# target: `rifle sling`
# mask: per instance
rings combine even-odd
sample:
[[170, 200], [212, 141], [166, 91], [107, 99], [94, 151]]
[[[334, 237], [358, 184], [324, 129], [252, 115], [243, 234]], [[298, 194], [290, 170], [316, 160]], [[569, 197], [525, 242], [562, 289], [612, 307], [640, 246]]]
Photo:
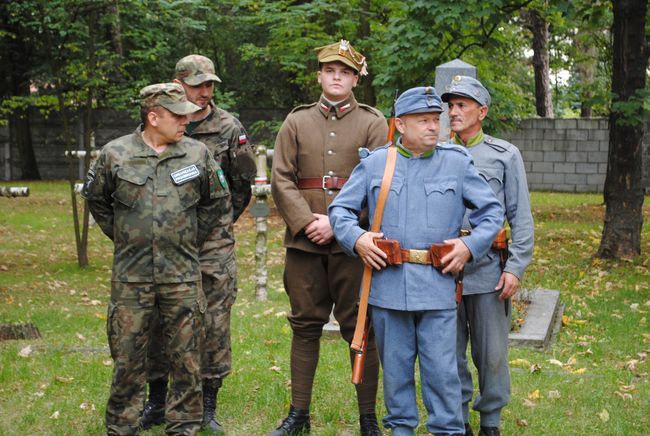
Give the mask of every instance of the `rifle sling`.
[[[395, 169], [397, 157], [397, 148], [392, 144], [388, 149], [386, 163], [376, 207], [370, 231], [375, 233], [380, 231], [385, 206]], [[352, 340], [351, 347], [354, 351], [361, 352], [363, 345], [363, 337], [368, 305], [372, 275], [372, 267], [365, 265], [363, 273], [360, 299], [357, 320], [354, 335]]]

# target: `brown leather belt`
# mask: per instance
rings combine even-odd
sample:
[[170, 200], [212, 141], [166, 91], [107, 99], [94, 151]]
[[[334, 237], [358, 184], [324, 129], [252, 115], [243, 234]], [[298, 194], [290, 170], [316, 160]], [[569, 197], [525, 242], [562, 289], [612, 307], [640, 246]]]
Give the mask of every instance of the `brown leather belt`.
[[298, 189], [307, 189], [340, 190], [344, 185], [347, 182], [348, 178], [333, 176], [324, 176], [321, 178], [317, 177], [307, 178], [302, 178], [298, 179], [297, 185]]
[[374, 241], [376, 246], [382, 250], [387, 256], [386, 262], [390, 265], [399, 265], [406, 262], [419, 264], [432, 265], [436, 268], [443, 268], [441, 258], [453, 249], [453, 244], [443, 244], [445, 243], [432, 244], [428, 250], [414, 249], [402, 249], [398, 240], [380, 239], [375, 238]]

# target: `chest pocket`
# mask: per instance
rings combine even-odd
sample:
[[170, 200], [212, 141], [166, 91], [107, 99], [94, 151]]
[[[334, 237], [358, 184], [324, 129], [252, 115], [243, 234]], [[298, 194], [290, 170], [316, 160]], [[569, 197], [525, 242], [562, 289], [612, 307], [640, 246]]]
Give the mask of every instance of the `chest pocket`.
[[424, 187], [426, 198], [427, 220], [427, 226], [435, 228], [448, 228], [451, 224], [447, 221], [454, 215], [453, 211], [458, 207], [457, 186], [457, 179], [453, 177], [445, 178], [424, 178]]
[[134, 208], [139, 201], [142, 201], [145, 195], [146, 188], [146, 184], [148, 177], [148, 173], [137, 172], [130, 168], [121, 168], [117, 173], [117, 181], [115, 190], [112, 196], [114, 200], [129, 208]]
[[[404, 182], [403, 178], [393, 176], [390, 188], [386, 202], [382, 222], [382, 226], [391, 227], [398, 227], [400, 223], [400, 196]], [[376, 178], [371, 180], [371, 195], [375, 202], [374, 208], [376, 208], [381, 186], [382, 178]]]
[[486, 167], [478, 169], [479, 174], [486, 180], [492, 189], [495, 194], [499, 194], [499, 193], [503, 188], [503, 168]]

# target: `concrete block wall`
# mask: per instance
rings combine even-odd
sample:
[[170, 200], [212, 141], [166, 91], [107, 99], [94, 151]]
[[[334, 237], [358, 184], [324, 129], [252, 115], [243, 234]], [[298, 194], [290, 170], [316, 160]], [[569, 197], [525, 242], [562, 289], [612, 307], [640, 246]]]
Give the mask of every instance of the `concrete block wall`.
[[[503, 138], [516, 145], [521, 151], [527, 173], [529, 188], [533, 190], [540, 190], [570, 192], [603, 192], [606, 173], [609, 144], [609, 131], [608, 120], [603, 118], [594, 118], [590, 119], [524, 119], [517, 130], [503, 134]], [[650, 192], [650, 120], [646, 125], [646, 129], [643, 147], [643, 182], [646, 192]]]

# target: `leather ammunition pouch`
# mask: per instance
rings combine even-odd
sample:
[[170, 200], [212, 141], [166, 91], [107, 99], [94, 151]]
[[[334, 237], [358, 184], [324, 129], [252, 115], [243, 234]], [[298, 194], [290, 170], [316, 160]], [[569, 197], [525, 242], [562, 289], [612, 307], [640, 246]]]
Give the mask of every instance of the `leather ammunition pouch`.
[[402, 249], [398, 240], [374, 238], [374, 244], [387, 255], [386, 262], [390, 265], [400, 265], [404, 263], [413, 263], [431, 265], [439, 269], [444, 268], [440, 259], [453, 249], [453, 244], [438, 243], [432, 244], [428, 250]]

